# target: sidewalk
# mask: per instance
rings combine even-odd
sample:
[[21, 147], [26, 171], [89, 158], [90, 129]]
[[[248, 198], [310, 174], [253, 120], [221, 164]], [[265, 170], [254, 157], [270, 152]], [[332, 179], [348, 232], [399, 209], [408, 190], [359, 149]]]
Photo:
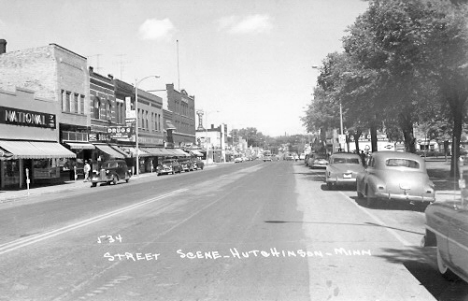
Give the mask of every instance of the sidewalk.
[[[28, 189], [22, 189], [0, 190], [0, 204], [4, 203], [22, 201], [27, 200], [28, 198], [37, 196], [45, 194], [50, 194], [63, 192], [67, 191], [76, 190], [83, 188], [88, 188], [91, 186], [91, 182], [85, 182], [81, 179], [75, 181], [73, 180], [65, 181], [62, 183], [54, 185], [36, 187], [30, 188], [28, 193]], [[157, 172], [151, 173], [144, 173], [137, 176], [133, 176], [130, 181], [137, 181], [140, 179], [150, 177], [157, 177]], [[205, 165], [205, 169], [208, 168], [212, 168], [226, 163], [217, 163], [213, 164]]]

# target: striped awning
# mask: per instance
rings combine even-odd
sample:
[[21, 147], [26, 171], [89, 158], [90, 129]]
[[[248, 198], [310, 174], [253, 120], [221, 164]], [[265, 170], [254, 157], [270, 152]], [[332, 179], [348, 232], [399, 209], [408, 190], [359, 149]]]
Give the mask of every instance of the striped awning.
[[190, 154], [196, 156], [202, 156], [200, 157], [204, 156], [202, 153], [197, 150], [190, 150]]
[[70, 148], [71, 149], [82, 149], [91, 150], [95, 149], [95, 146], [93, 144], [87, 143], [82, 143], [72, 142], [74, 143], [69, 142], [71, 143], [66, 143]]
[[29, 159], [38, 159], [61, 158], [76, 158], [76, 154], [75, 154], [58, 143], [56, 142], [40, 142], [18, 141], [2, 140], [0, 143], [0, 148], [5, 151], [0, 152], [4, 154], [0, 158], [2, 160]]
[[181, 149], [171, 149], [173, 150], [170, 150], [174, 152], [176, 156], [188, 156], [190, 155]]
[[168, 156], [174, 156], [175, 154], [170, 149], [160, 148], [144, 148], [142, 149], [149, 153], [150, 153], [154, 156], [163, 156], [161, 157]]
[[[119, 147], [119, 149], [120, 149], [126, 153], [132, 155], [130, 156], [136, 157], [136, 148], [134, 147]], [[153, 156], [152, 154], [141, 148], [139, 148], [139, 154], [138, 152], [139, 157], [146, 157]]]
[[119, 159], [124, 159], [126, 156], [122, 153], [116, 150], [110, 146], [102, 144], [95, 144], [95, 147], [99, 149], [101, 151], [107, 154], [111, 157]]

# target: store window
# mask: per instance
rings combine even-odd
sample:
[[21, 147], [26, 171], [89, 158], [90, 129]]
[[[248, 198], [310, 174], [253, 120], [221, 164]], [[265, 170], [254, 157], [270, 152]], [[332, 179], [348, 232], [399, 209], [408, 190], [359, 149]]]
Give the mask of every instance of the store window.
[[2, 162], [4, 167], [3, 169], [3, 173], [2, 177], [3, 183], [6, 186], [12, 185], [16, 185], [20, 184], [20, 178], [19, 161], [15, 160], [6, 160]]
[[42, 179], [49, 179], [58, 178], [60, 175], [57, 162], [57, 159], [35, 159], [37, 160], [33, 160], [33, 179], [37, 180]]

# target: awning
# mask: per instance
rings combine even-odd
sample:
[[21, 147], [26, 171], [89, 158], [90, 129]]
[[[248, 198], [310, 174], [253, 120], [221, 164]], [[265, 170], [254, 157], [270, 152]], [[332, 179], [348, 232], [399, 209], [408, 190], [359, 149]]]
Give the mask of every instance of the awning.
[[170, 120], [166, 120], [166, 125], [165, 129], [168, 130], [172, 129], [173, 130], [177, 129]]
[[170, 150], [171, 149], [159, 148], [143, 148], [143, 150], [153, 155], [154, 156], [173, 156], [176, 154]]
[[78, 143], [72, 142], [74, 143], [69, 142], [71, 143], [66, 143], [70, 148], [74, 150], [77, 149], [79, 150], [80, 149], [92, 150], [95, 149], [95, 146], [89, 143]]
[[170, 150], [174, 152], [176, 156], [188, 156], [190, 155], [181, 149], [172, 149]]
[[7, 152], [2, 156], [2, 160], [9, 159], [37, 159], [60, 158], [76, 158], [76, 154], [75, 154], [58, 143], [56, 142], [38, 142], [18, 141], [14, 141], [4, 140], [0, 142], [0, 147]]
[[190, 154], [197, 156], [204, 156], [202, 153], [197, 150], [190, 150]]
[[124, 159], [125, 157], [125, 155], [124, 154], [119, 152], [113, 148], [107, 145], [99, 144], [95, 144], [96, 149], [97, 148], [101, 151], [107, 154], [111, 157], [120, 159]]
[[[130, 156], [136, 157], [136, 148], [132, 147], [119, 147], [119, 149], [120, 149], [127, 154], [132, 155]], [[140, 148], [139, 149], [139, 154], [138, 152], [139, 157], [146, 157], [153, 156], [153, 155], [145, 151], [144, 149]]]

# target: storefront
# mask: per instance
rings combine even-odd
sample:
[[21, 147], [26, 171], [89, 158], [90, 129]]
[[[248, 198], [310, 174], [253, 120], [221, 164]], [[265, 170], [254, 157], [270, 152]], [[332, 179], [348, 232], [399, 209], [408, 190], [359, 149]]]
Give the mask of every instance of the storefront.
[[[75, 154], [60, 144], [56, 115], [48, 112], [55, 112], [57, 107], [56, 102], [35, 98], [34, 92], [26, 89], [17, 87], [13, 92], [0, 91], [0, 136], [0, 189], [13, 188], [25, 188], [27, 183], [33, 184], [54, 183], [60, 181], [60, 170], [61, 162], [67, 158], [77, 158]], [[40, 108], [41, 111], [31, 111], [30, 108]]]
[[0, 181], [2, 189], [9, 188], [23, 188], [29, 179], [29, 184], [53, 183], [60, 180], [60, 161], [64, 158], [74, 158], [77, 156], [56, 142], [20, 141], [0, 140]]

